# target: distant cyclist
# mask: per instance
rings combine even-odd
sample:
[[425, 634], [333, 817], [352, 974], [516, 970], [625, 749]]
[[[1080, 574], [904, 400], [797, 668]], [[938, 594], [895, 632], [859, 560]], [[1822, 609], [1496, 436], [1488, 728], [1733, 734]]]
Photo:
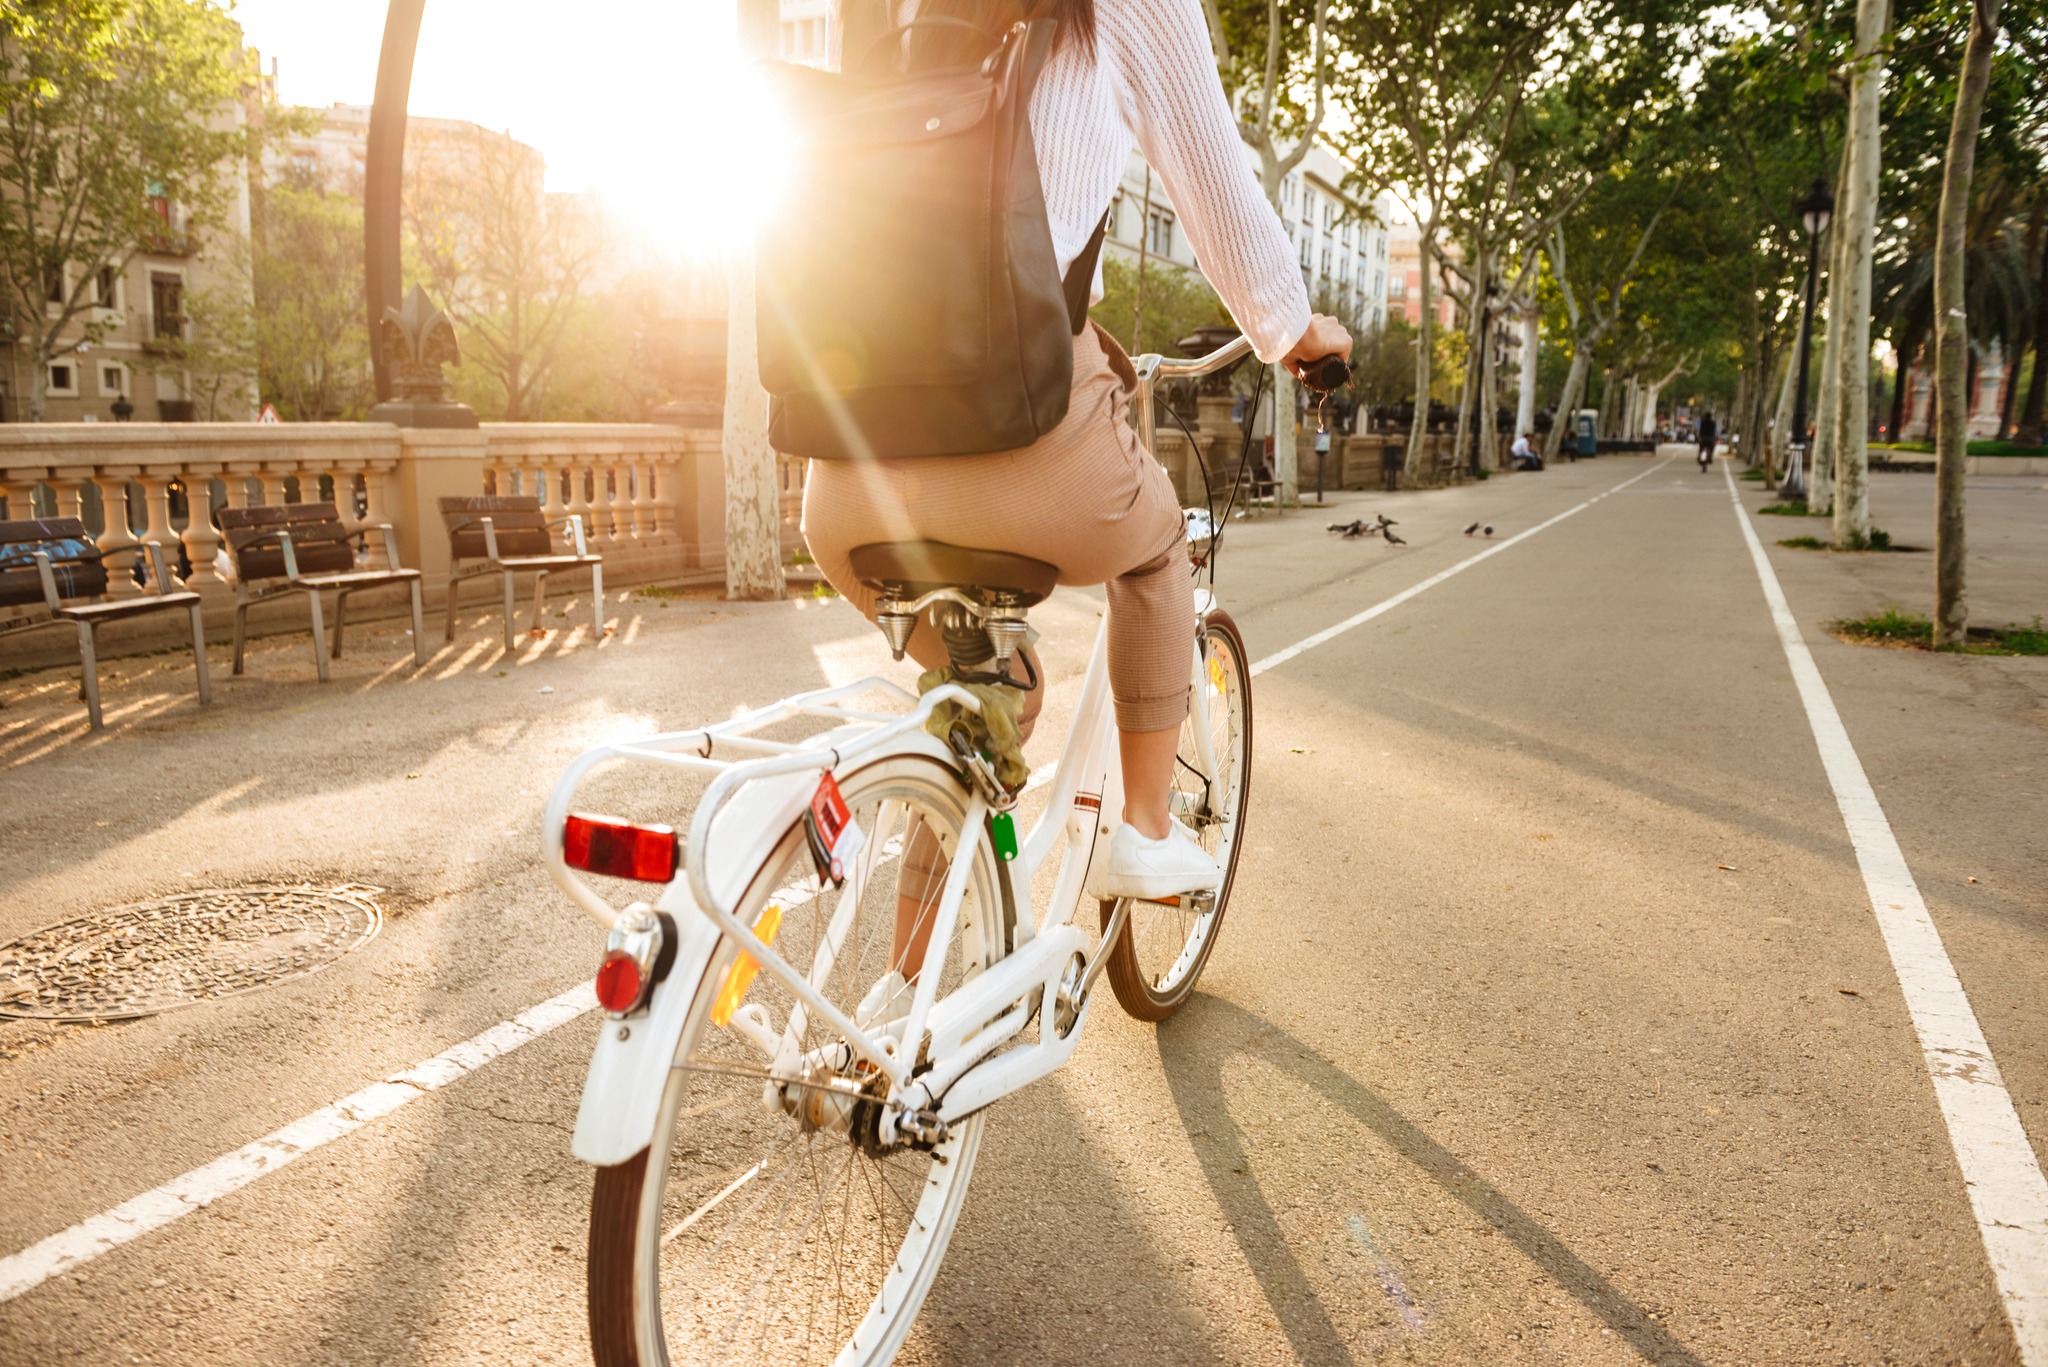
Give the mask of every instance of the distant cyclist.
[[1710, 411], [1702, 418], [1698, 428], [1698, 454], [1697, 458], [1700, 469], [1704, 472], [1709, 469], [1714, 456], [1718, 434], [1718, 427]]

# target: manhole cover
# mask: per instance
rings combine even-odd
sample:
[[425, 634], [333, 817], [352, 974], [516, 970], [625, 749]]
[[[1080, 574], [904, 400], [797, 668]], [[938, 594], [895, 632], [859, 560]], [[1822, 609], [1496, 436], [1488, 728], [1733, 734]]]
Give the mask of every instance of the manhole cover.
[[0, 947], [0, 1016], [65, 1022], [133, 1019], [260, 988], [314, 972], [370, 940], [381, 927], [381, 912], [373, 897], [383, 889], [353, 884], [330, 887], [266, 886], [198, 891], [113, 908], [36, 931]]

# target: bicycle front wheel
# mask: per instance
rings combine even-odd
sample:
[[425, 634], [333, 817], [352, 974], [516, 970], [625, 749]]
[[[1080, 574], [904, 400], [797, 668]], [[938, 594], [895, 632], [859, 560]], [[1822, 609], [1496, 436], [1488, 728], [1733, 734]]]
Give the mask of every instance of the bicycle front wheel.
[[[781, 1038], [798, 1005], [793, 996], [764, 973], [732, 992], [736, 947], [728, 940], [710, 960], [665, 1089], [655, 1141], [632, 1161], [597, 1171], [591, 1218], [588, 1292], [593, 1353], [599, 1367], [727, 1363], [885, 1367], [901, 1346], [938, 1270], [972, 1174], [985, 1115], [965, 1119], [933, 1148], [878, 1145], [873, 1102], [848, 1099], [845, 1081], [878, 1096], [882, 1080], [827, 1026], [804, 1021], [797, 1042], [807, 1059], [837, 1059], [810, 1076], [843, 1089], [770, 1086], [763, 1049], [748, 1039], [744, 1026]], [[916, 957], [930, 937], [947, 865], [970, 842], [975, 851], [956, 928], [940, 962], [940, 998], [1003, 954], [1010, 914], [987, 843], [967, 840], [967, 796], [952, 771], [928, 758], [898, 755], [843, 776], [841, 790], [868, 839], [844, 888], [820, 881], [801, 824], [790, 828], [735, 910], [766, 939], [772, 911], [776, 951], [799, 971], [825, 965], [822, 993], [850, 1016], [889, 971]]]
[[[1251, 668], [1238, 627], [1227, 613], [1218, 608], [1209, 614], [1200, 633], [1202, 663], [1181, 738], [1170, 801], [1174, 815], [1187, 824], [1224, 871], [1213, 902], [1180, 897], [1161, 902], [1136, 901], [1104, 968], [1118, 1002], [1132, 1017], [1153, 1022], [1165, 1019], [1186, 1002], [1214, 946], [1234, 879], [1248, 803], [1252, 733]], [[1216, 771], [1213, 778], [1205, 776], [1200, 739], [1205, 734]], [[1115, 911], [1115, 902], [1102, 902], [1099, 909], [1105, 934]]]

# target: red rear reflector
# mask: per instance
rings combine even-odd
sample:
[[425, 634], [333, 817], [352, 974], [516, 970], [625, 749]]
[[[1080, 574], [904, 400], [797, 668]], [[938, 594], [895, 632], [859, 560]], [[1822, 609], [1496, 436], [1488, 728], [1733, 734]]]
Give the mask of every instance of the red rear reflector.
[[679, 844], [676, 831], [670, 826], [637, 826], [605, 818], [571, 814], [566, 820], [564, 831], [564, 854], [567, 864], [582, 871], [647, 882], [666, 884], [673, 880], [679, 863]]
[[616, 952], [604, 959], [595, 977], [594, 990], [600, 1005], [609, 1012], [624, 1013], [632, 1010], [639, 1004], [643, 990], [640, 967], [631, 956]]

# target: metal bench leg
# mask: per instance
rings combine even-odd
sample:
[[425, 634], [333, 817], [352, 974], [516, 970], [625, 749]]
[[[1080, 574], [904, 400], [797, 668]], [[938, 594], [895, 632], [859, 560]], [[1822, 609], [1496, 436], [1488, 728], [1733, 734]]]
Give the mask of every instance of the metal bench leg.
[[604, 594], [602, 584], [601, 564], [591, 565], [595, 637], [601, 641], [604, 634]]
[[196, 672], [200, 705], [205, 706], [211, 703], [211, 690], [205, 646], [204, 626], [201, 604], [195, 603], [189, 608], [192, 622]]
[[238, 583], [234, 624], [234, 642], [232, 674], [240, 677], [245, 671], [245, 650], [247, 613], [249, 608], [245, 584]]
[[453, 642], [455, 635], [457, 612], [457, 597], [459, 580], [452, 570], [447, 584], [446, 619], [444, 642]]
[[[516, 617], [516, 576], [511, 570], [502, 571], [503, 605], [503, 629], [505, 645], [508, 654], [515, 652], [514, 625]], [[535, 626], [539, 626], [539, 611], [536, 607]], [[539, 579], [536, 583], [536, 602], [539, 597]]]
[[409, 580], [416, 666], [423, 666], [427, 663], [428, 655], [424, 640], [423, 617], [423, 578], [417, 577]]
[[324, 613], [319, 589], [308, 590], [312, 637], [312, 645], [319, 682], [326, 683], [331, 681], [331, 677], [324, 639], [325, 633]]
[[89, 716], [90, 729], [97, 730], [103, 728], [102, 710], [98, 683], [94, 624], [81, 620], [78, 624], [82, 672], [81, 685]]
[[346, 601], [349, 590], [337, 590], [335, 617], [332, 632], [332, 658], [337, 659], [342, 658], [343, 648], [343, 635]]

